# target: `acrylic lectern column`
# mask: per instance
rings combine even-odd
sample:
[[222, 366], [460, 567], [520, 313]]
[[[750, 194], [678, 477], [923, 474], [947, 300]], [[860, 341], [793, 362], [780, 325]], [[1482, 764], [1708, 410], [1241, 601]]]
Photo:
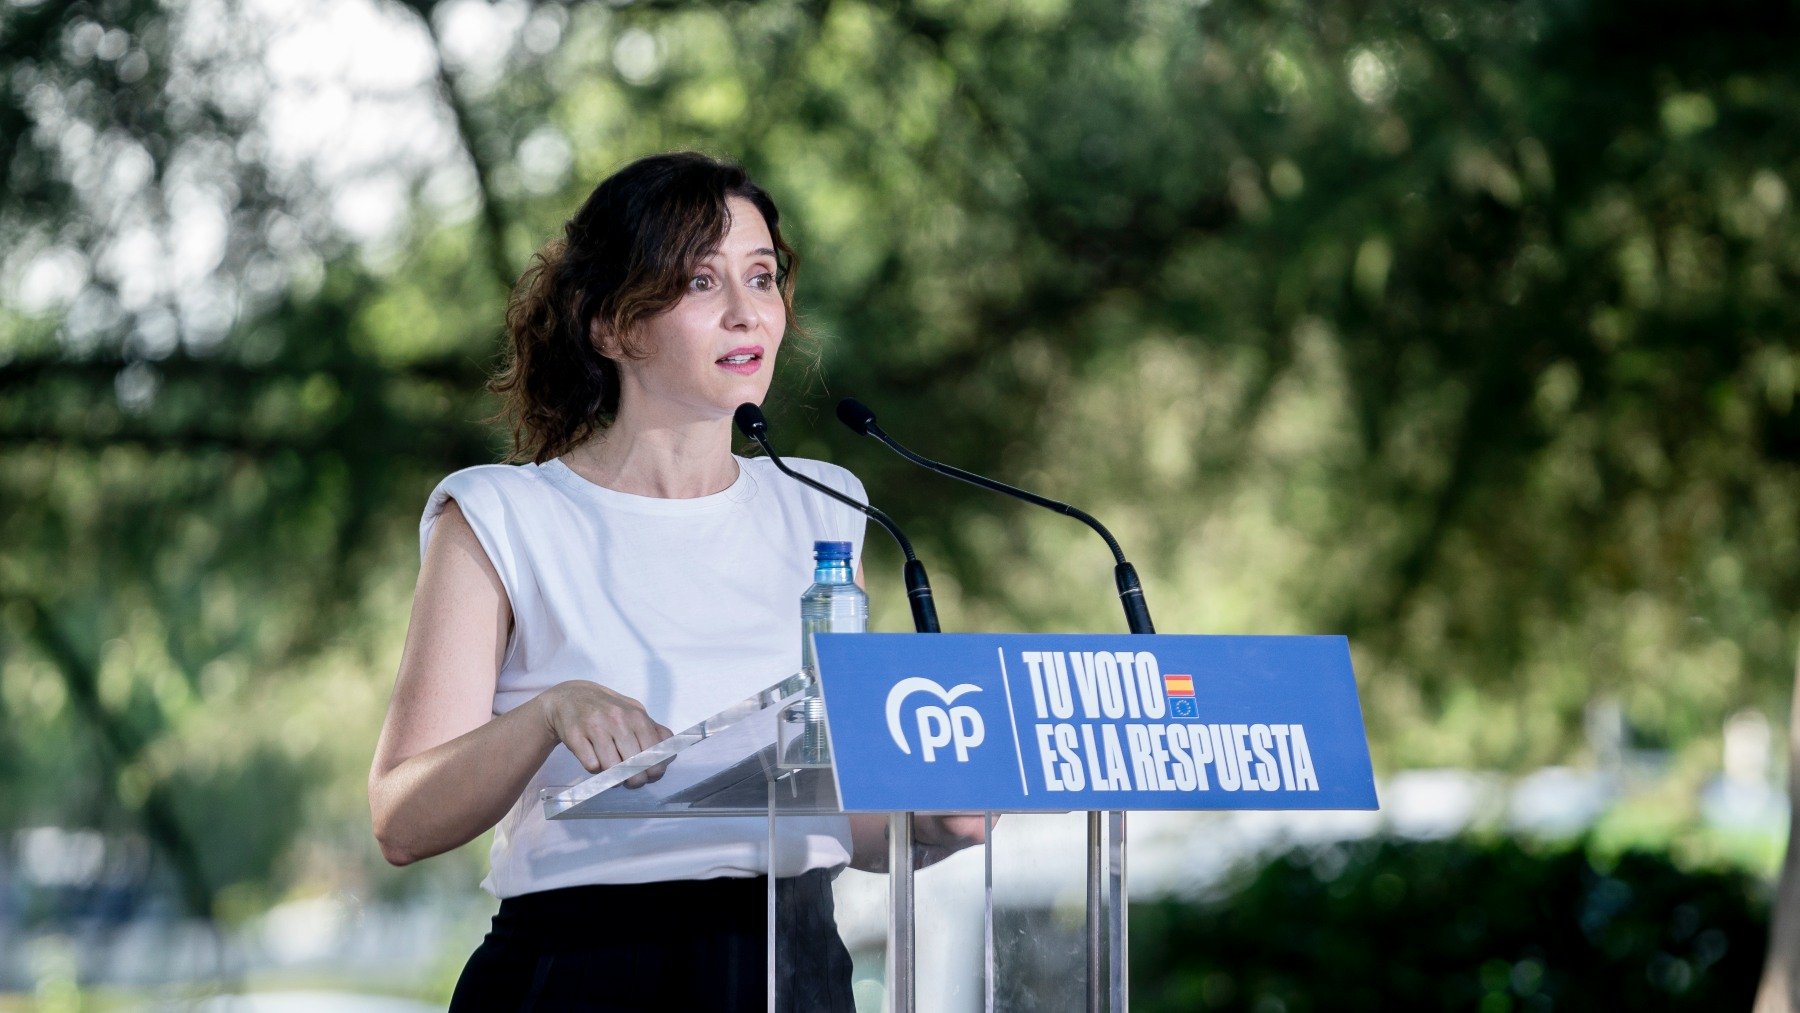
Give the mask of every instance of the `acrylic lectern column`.
[[[706, 819], [742, 821], [744, 830], [764, 842], [763, 866], [770, 870], [765, 922], [768, 1010], [878, 1009], [888, 987], [881, 966], [893, 928], [885, 902], [886, 876], [840, 868], [803, 874], [817, 850], [832, 848], [845, 827], [821, 726], [806, 719], [808, 678], [795, 674], [577, 785], [542, 791], [546, 819]], [[848, 941], [821, 937], [827, 912], [855, 928]], [[662, 777], [638, 787], [625, 785], [631, 776], [660, 767]], [[833, 992], [826, 987], [847, 977], [863, 994]], [[695, 912], [696, 930], [703, 930], [706, 912]]]
[[[767, 1007], [770, 1011], [856, 1009], [858, 1013], [1043, 1009], [1087, 992], [1080, 913], [1042, 916], [1045, 900], [1080, 901], [1080, 832], [1086, 813], [1007, 816], [994, 825], [988, 844], [948, 853], [913, 846], [910, 877], [843, 867], [800, 875], [812, 854], [845, 826], [829, 744], [820, 725], [808, 716], [808, 679], [796, 674], [575, 786], [543, 789], [545, 816], [552, 819], [738, 819], [752, 822], [765, 837], [770, 869], [766, 929]], [[625, 787], [627, 778], [660, 765], [663, 776], [640, 787]], [[1108, 937], [1120, 938], [1110, 920], [1123, 918], [1123, 905], [1108, 905]], [[820, 913], [830, 910], [840, 938], [826, 936]], [[831, 986], [844, 980], [848, 960], [849, 995]]]

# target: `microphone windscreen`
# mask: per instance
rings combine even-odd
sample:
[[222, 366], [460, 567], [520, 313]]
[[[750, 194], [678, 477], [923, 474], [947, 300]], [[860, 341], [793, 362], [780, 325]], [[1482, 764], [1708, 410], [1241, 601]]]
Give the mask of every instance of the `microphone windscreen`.
[[869, 435], [871, 426], [876, 422], [875, 413], [865, 405], [853, 398], [844, 398], [838, 404], [836, 410], [837, 417], [846, 426], [861, 435]]
[[737, 428], [744, 436], [753, 440], [766, 433], [767, 423], [763, 413], [756, 404], [747, 402], [739, 405], [734, 414], [734, 422]]

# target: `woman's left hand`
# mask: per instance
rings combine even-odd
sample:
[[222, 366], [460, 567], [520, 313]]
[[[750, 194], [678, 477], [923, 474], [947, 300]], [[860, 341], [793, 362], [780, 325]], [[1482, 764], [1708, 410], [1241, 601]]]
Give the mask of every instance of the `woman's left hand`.
[[[984, 843], [987, 839], [987, 827], [984, 813], [969, 814], [947, 814], [939, 815], [917, 814], [914, 818], [914, 836], [916, 843], [929, 847], [953, 851]], [[996, 825], [1001, 815], [994, 814], [993, 820]]]

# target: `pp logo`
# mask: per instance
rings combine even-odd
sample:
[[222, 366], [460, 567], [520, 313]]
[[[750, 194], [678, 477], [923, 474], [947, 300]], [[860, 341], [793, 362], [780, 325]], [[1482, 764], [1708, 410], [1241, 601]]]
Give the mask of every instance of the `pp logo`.
[[912, 750], [902, 723], [902, 703], [914, 692], [928, 692], [943, 701], [943, 706], [927, 703], [916, 708], [915, 717], [921, 754], [924, 762], [935, 762], [937, 751], [947, 746], [953, 746], [957, 762], [968, 762], [969, 751], [985, 740], [985, 727], [979, 711], [971, 705], [953, 705], [958, 698], [966, 694], [980, 691], [980, 687], [966, 682], [948, 690], [929, 678], [909, 677], [892, 686], [886, 701], [886, 718], [891, 737], [903, 753], [911, 756]]

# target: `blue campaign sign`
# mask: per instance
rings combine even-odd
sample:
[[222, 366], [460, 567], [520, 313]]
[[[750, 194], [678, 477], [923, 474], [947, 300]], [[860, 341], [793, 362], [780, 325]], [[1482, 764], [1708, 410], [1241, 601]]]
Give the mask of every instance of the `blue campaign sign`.
[[1236, 809], [1376, 809], [1378, 804], [1346, 638], [1339, 636], [1083, 635], [1059, 634], [864, 634], [814, 635], [842, 807], [848, 811], [1021, 811]]

